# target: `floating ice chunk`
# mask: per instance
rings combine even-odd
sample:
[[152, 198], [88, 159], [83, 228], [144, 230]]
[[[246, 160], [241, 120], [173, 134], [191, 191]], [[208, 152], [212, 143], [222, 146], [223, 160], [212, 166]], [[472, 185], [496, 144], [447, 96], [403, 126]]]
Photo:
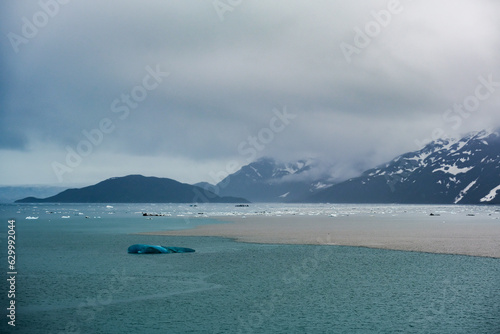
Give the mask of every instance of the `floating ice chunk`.
[[171, 247], [155, 245], [140, 244], [131, 245], [128, 249], [128, 253], [139, 254], [157, 254], [180, 253], [184, 253], [195, 252], [195, 250], [190, 248], [178, 247]]

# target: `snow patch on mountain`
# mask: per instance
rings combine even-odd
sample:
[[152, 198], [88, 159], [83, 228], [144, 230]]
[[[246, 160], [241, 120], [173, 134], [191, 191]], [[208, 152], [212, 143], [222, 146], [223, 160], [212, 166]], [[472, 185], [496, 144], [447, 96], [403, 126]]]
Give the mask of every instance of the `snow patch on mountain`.
[[258, 177], [262, 177], [262, 176], [256, 168], [250, 165], [249, 167], [253, 170]]
[[424, 162], [427, 158], [429, 156], [433, 153], [429, 151], [430, 152], [422, 152], [419, 154], [415, 156], [410, 158], [405, 158], [408, 160], [414, 160], [420, 163]]
[[500, 189], [500, 185], [498, 185], [498, 186], [492, 189], [489, 193], [489, 194], [479, 200], [482, 202], [489, 202], [496, 198], [497, 193]]
[[432, 172], [434, 173], [438, 171], [443, 171], [441, 172], [448, 173], [454, 175], [456, 175], [462, 173], [466, 173], [474, 168], [474, 166], [470, 167], [466, 167], [462, 168], [457, 167], [456, 164], [454, 165], [444, 165], [439, 168], [433, 170]]
[[332, 185], [331, 183], [317, 182], [312, 185], [312, 188], [315, 190], [323, 189], [328, 187]]
[[459, 195], [455, 198], [454, 204], [456, 204], [460, 202], [467, 193], [476, 183], [478, 179], [477, 179], [473, 181], [468, 185], [468, 186], [461, 191], [460, 191]]

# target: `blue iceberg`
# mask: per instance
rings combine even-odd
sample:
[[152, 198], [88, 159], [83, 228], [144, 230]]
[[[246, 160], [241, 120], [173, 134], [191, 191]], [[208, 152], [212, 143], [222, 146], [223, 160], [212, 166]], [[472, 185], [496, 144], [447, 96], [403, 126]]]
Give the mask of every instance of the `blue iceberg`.
[[195, 252], [195, 250], [190, 248], [178, 247], [171, 247], [155, 245], [138, 244], [134, 244], [128, 248], [128, 253], [139, 254], [157, 254], [180, 253], [184, 253]]

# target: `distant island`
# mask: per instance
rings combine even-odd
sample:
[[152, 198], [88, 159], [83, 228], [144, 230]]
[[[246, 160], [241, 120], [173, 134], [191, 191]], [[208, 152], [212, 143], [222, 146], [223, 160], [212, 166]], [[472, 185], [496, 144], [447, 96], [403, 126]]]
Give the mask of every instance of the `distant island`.
[[179, 182], [168, 178], [148, 177], [140, 175], [127, 175], [129, 176], [111, 178], [93, 185], [76, 189], [67, 189], [53, 196], [45, 198], [28, 197], [15, 201], [17, 203], [250, 203], [246, 199], [238, 197], [222, 197], [214, 193], [199, 187]]

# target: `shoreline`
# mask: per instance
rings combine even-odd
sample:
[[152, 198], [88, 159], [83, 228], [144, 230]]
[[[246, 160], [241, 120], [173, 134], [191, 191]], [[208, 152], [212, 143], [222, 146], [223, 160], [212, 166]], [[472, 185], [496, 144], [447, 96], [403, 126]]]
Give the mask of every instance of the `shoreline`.
[[307, 216], [293, 215], [271, 216], [260, 215], [256, 216], [211, 217], [225, 223], [198, 226], [192, 229], [149, 232], [137, 233], [144, 235], [219, 237], [229, 238], [238, 242], [272, 244], [328, 245], [361, 247], [442, 254], [464, 255], [495, 258], [500, 258], [500, 220], [490, 216], [470, 217], [448, 215], [443, 217], [422, 216], [417, 219], [413, 217], [380, 215], [357, 215], [336, 217], [324, 216]]

